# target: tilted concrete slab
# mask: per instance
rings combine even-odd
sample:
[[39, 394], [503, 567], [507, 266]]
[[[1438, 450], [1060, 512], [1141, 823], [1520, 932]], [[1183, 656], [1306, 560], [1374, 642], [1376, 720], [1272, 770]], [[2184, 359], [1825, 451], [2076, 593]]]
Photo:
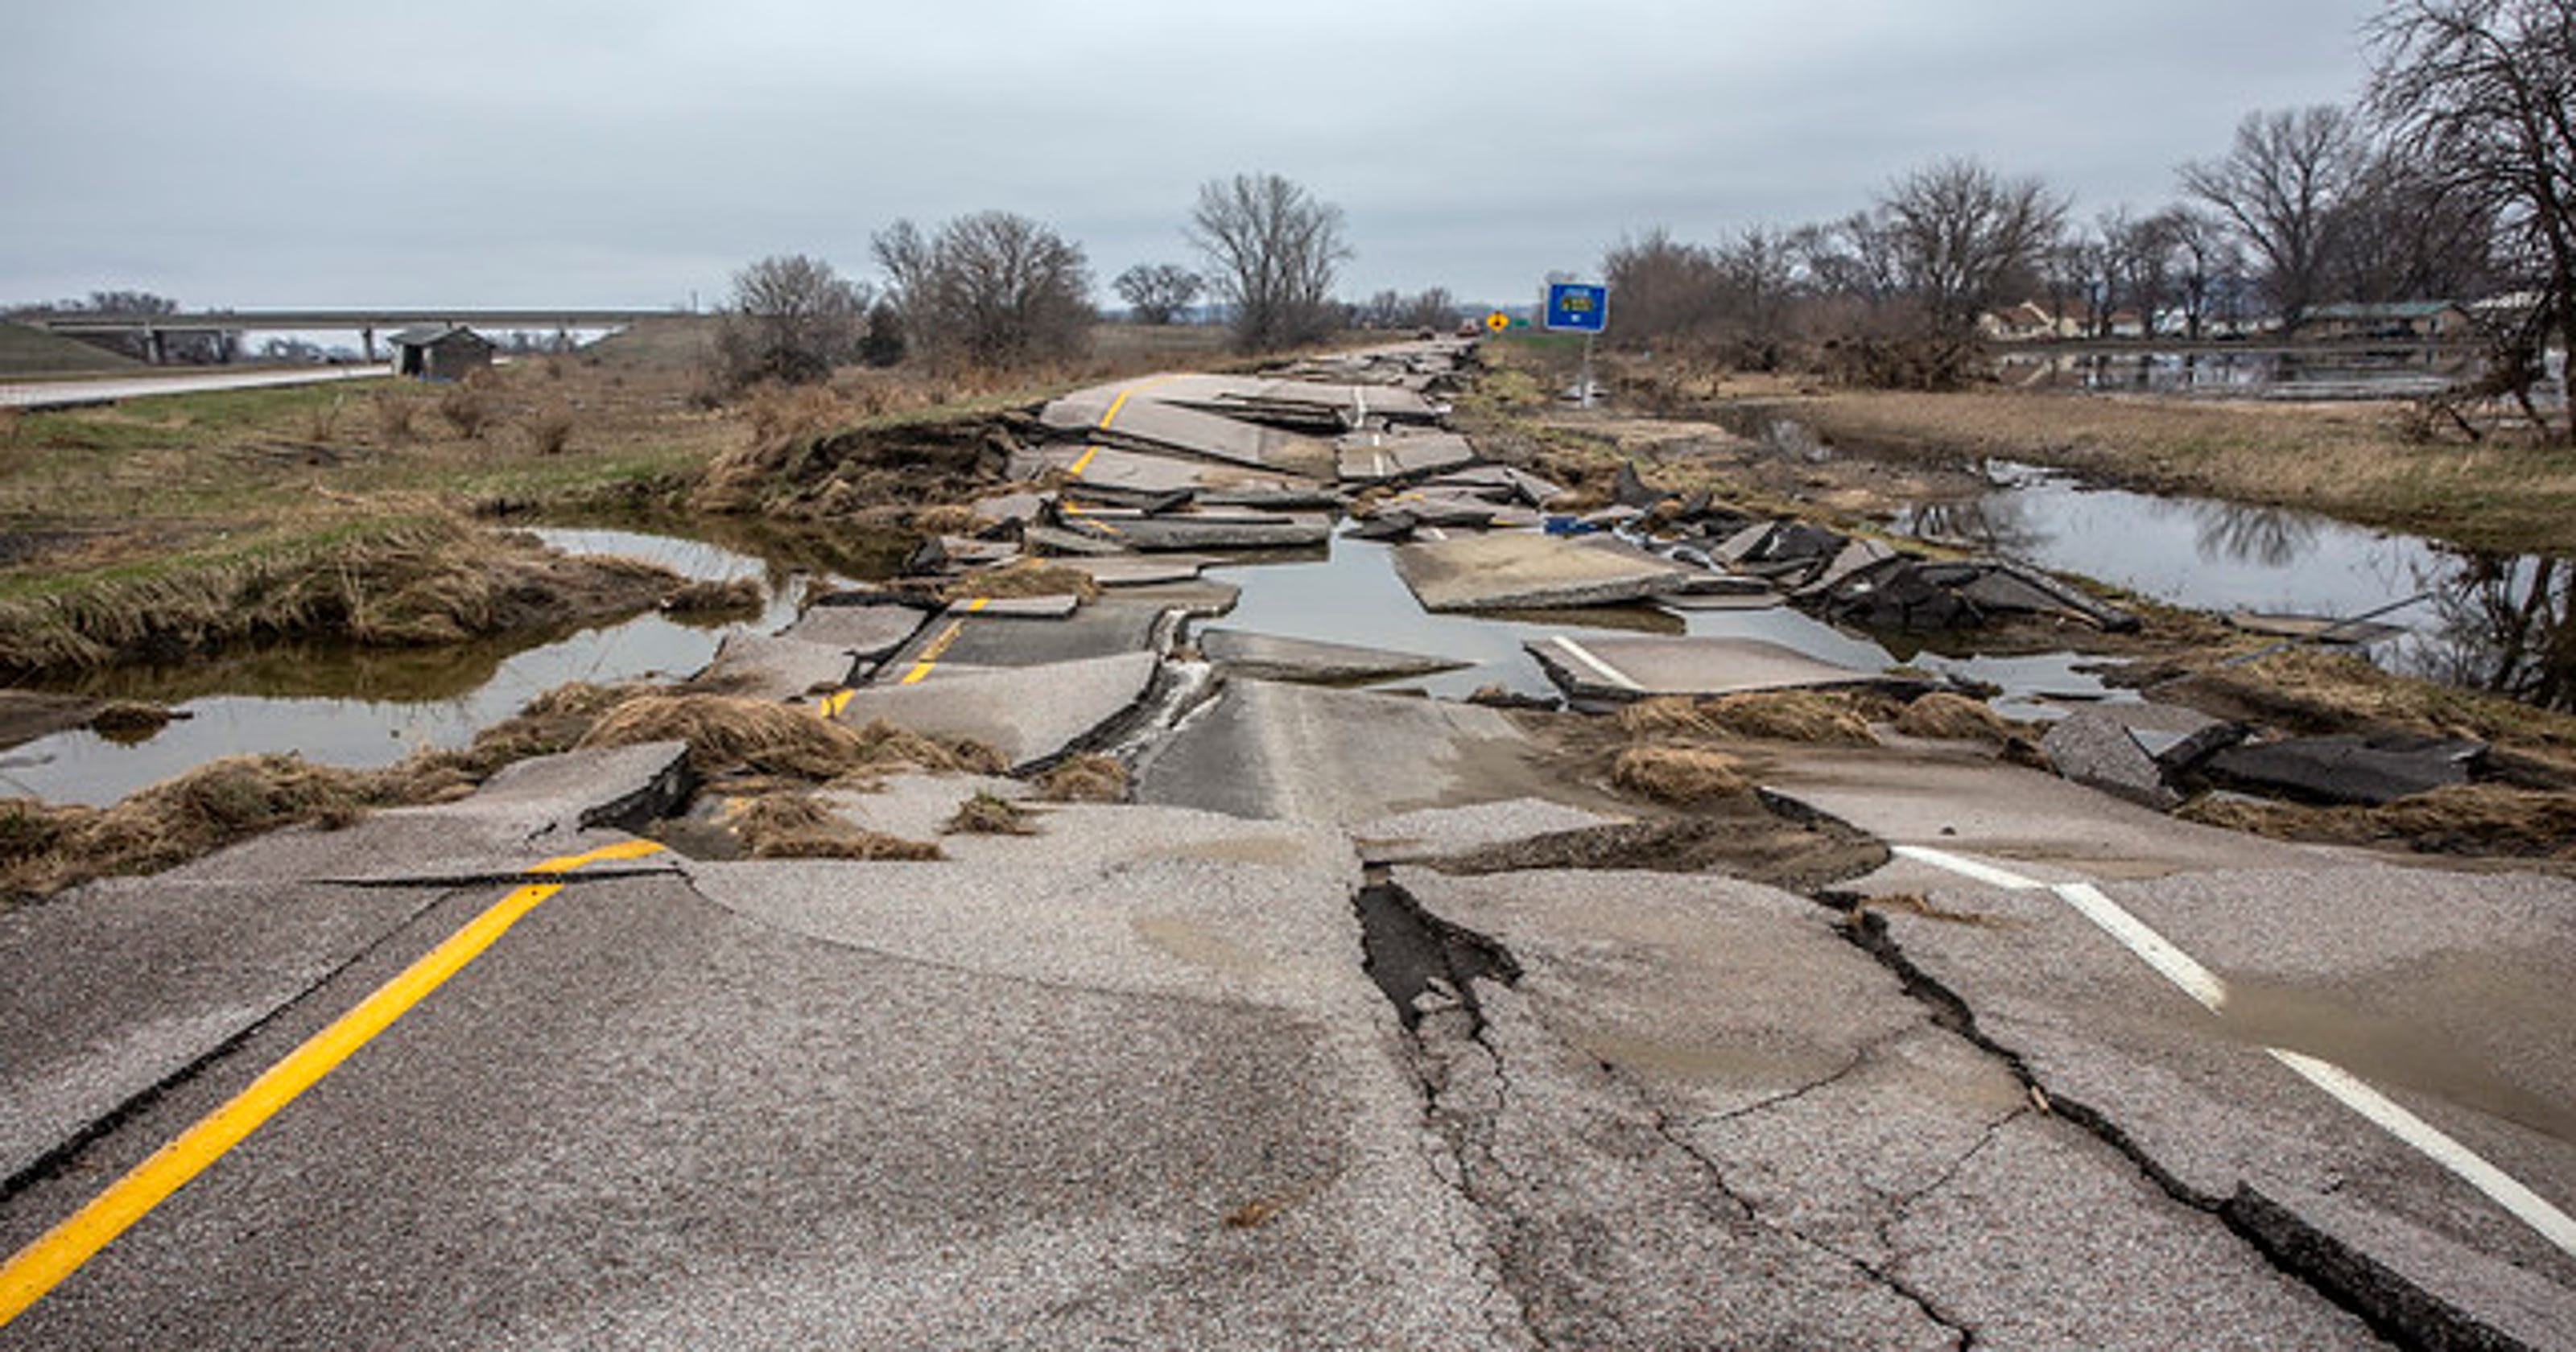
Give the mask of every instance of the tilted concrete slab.
[[2099, 885], [2108, 902], [2216, 979], [2219, 1009], [2211, 1013], [2054, 890], [2001, 888], [1957, 876], [1925, 893], [1945, 912], [1979, 917], [1961, 925], [1890, 911], [1888, 937], [1907, 964], [1970, 1011], [1982, 1036], [2019, 1059], [2044, 1092], [2102, 1122], [2184, 1199], [2265, 1238], [2301, 1270], [2429, 1346], [2562, 1347], [2576, 1322], [2576, 1257], [2434, 1160], [2294, 1071], [2271, 1047], [2333, 1067], [2552, 1203], [2576, 1199], [2576, 1072], [2562, 1053], [2576, 1033], [2563, 993], [2576, 977], [2576, 888], [2562, 879], [2361, 865], [2276, 871], [2195, 873]]
[[1080, 597], [1070, 592], [1056, 595], [975, 597], [952, 602], [943, 613], [947, 617], [978, 616], [994, 619], [1062, 620], [1073, 616], [1083, 604]]
[[1444, 657], [1212, 627], [1196, 635], [1201, 652], [1227, 674], [1246, 678], [1340, 684], [1373, 682], [1454, 669], [1472, 663]]
[[1394, 553], [1396, 570], [1426, 609], [1436, 611], [1557, 608], [1619, 603], [1679, 590], [1701, 571], [1677, 565], [1613, 541], [1565, 539], [1534, 534], [1509, 533], [1402, 545]]
[[1214, 509], [1146, 515], [1108, 510], [1067, 513], [1061, 528], [1140, 552], [1189, 552], [1216, 549], [1257, 549], [1296, 548], [1324, 543], [1331, 537], [1332, 519], [1320, 513], [1268, 513], [1239, 509]]
[[924, 611], [905, 605], [888, 603], [867, 605], [810, 605], [780, 636], [845, 649], [862, 661], [880, 661], [910, 641], [928, 619]]
[[1134, 444], [1252, 467], [1312, 477], [1330, 475], [1335, 455], [1327, 442], [1192, 409], [1133, 397], [1129, 387], [1105, 387], [1054, 400], [1041, 411], [1041, 420], [1047, 427], [1097, 440]]
[[1069, 557], [1057, 561], [1060, 565], [1077, 569], [1087, 574], [1103, 588], [1122, 588], [1184, 582], [1196, 579], [1204, 568], [1222, 561], [1218, 557], [1174, 552], [1143, 556], [1091, 556]]
[[1479, 458], [1464, 436], [1445, 433], [1398, 434], [1360, 433], [1344, 437], [1336, 443], [1338, 477], [1346, 483], [1375, 484], [1439, 473], [1472, 464]]
[[1587, 801], [1538, 764], [1535, 747], [1508, 714], [1479, 706], [1255, 680], [1230, 680], [1214, 706], [1196, 714], [1137, 768], [1136, 797], [1139, 802], [1191, 806], [1242, 816], [1353, 823], [1410, 810], [1534, 796]]
[[876, 685], [927, 677], [913, 674], [925, 661], [938, 667], [1015, 667], [1041, 665], [1146, 651], [1153, 647], [1154, 631], [1168, 605], [1145, 588], [1131, 588], [1084, 605], [1060, 618], [1019, 617], [966, 610], [954, 612], [923, 628], [915, 640], [889, 659], [875, 674]]
[[1561, 635], [1523, 643], [1551, 679], [1575, 699], [1619, 702], [1660, 695], [1713, 696], [1782, 689], [1823, 689], [1879, 684], [1886, 676], [1822, 661], [1784, 646], [1759, 640], [1717, 637], [1630, 636], [1601, 634], [1576, 637]]
[[1301, 476], [1267, 472], [1230, 464], [1095, 444], [1078, 443], [1037, 446], [1014, 451], [1009, 468], [1013, 478], [1035, 480], [1050, 472], [1061, 473], [1077, 491], [1137, 497], [1159, 496], [1174, 493], [1312, 492], [1319, 486], [1314, 480]]
[[846, 685], [852, 678], [859, 658], [848, 648], [802, 639], [759, 635], [737, 630], [724, 637], [702, 677], [724, 683], [729, 693], [752, 699], [790, 699]]
[[1137, 651], [1083, 660], [943, 674], [937, 667], [917, 683], [869, 686], [854, 690], [835, 718], [858, 725], [879, 718], [921, 732], [973, 738], [995, 747], [1014, 768], [1053, 759], [1143, 698], [1159, 665], [1152, 651]]

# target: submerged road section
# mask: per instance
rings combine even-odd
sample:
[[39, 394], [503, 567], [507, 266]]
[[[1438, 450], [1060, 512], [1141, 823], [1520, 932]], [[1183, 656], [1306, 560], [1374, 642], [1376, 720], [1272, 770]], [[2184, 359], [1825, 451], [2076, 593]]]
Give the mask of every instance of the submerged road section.
[[[1067, 398], [1027, 457], [1053, 486], [976, 505], [982, 525], [915, 558], [928, 583], [823, 596], [783, 633], [734, 635], [694, 689], [854, 731], [975, 738], [1010, 774], [892, 769], [797, 790], [827, 834], [765, 852], [743, 824], [786, 775], [707, 772], [708, 748], [662, 740], [526, 760], [459, 801], [260, 837], [154, 877], [106, 880], [0, 916], [0, 1348], [354, 1347], [2535, 1348], [2576, 1347], [2576, 1087], [2563, 1052], [2576, 1042], [2576, 885], [2539, 875], [2449, 871], [2197, 827], [1968, 742], [1900, 735], [1734, 745], [1743, 791], [1677, 809], [1604, 770], [1625, 724], [1502, 686], [1459, 700], [1405, 685], [1509, 673], [1609, 710], [1652, 694], [1867, 687], [1900, 702], [1925, 683], [1708, 635], [1626, 637], [1564, 612], [1513, 612], [1471, 652], [1426, 623], [1410, 649], [1224, 621], [1257, 540], [1364, 494], [1444, 562], [1412, 578], [1479, 611], [1451, 539], [1511, 539], [1493, 586], [1573, 605], [1614, 564], [1621, 596], [1751, 595], [1701, 568], [1532, 530], [1555, 486], [1454, 461], [1437, 410], [1457, 349], [1406, 345], [1283, 378], [1144, 381]], [[1096, 802], [1046, 801], [1043, 776], [1112, 759], [1128, 777]]]

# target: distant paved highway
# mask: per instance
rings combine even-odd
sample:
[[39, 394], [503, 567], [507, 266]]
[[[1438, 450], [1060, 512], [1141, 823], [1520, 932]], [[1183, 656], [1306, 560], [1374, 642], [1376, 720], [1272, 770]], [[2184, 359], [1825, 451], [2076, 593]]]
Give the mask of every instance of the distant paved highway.
[[342, 366], [80, 379], [0, 384], [0, 406], [47, 408], [106, 402], [161, 395], [340, 381], [392, 375], [389, 363]]

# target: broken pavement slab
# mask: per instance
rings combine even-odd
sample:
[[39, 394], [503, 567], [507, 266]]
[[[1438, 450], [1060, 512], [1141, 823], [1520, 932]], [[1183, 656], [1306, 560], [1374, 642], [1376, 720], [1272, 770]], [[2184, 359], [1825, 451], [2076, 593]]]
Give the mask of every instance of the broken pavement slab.
[[913, 605], [888, 601], [872, 603], [834, 603], [826, 601], [808, 606], [795, 622], [780, 631], [780, 637], [844, 649], [864, 662], [880, 661], [910, 641], [926, 621], [925, 612]]
[[1371, 485], [1436, 474], [1474, 464], [1479, 458], [1465, 437], [1450, 433], [1411, 434], [1355, 433], [1337, 441], [1337, 475], [1345, 483]]
[[1196, 635], [1200, 652], [1228, 675], [1247, 678], [1338, 684], [1367, 683], [1456, 669], [1474, 663], [1445, 657], [1212, 627]]
[[1052, 401], [1041, 411], [1040, 420], [1047, 427], [1097, 440], [1108, 440], [1313, 478], [1329, 476], [1336, 460], [1333, 447], [1324, 441], [1140, 396], [1157, 382], [1152, 379], [1083, 391]]
[[2058, 774], [2072, 782], [2110, 793], [2154, 810], [2168, 810], [2182, 803], [2182, 796], [2166, 784], [2163, 766], [2120, 720], [2087, 708], [2051, 725], [2042, 737], [2041, 748]]
[[1618, 542], [1589, 537], [1577, 540], [1518, 532], [1404, 544], [1393, 551], [1397, 572], [1427, 611], [1572, 608], [1637, 600], [1684, 589], [1702, 571], [1677, 565]]
[[1253, 493], [1312, 493], [1320, 490], [1314, 479], [1264, 472], [1228, 464], [1122, 448], [1077, 443], [1040, 446], [1014, 452], [1009, 473], [1016, 479], [1037, 480], [1049, 473], [1063, 474], [1068, 487], [1087, 494], [1140, 499], [1184, 492], [1206, 495]]
[[1024, 768], [1057, 757], [1143, 699], [1159, 666], [1155, 653], [1141, 650], [1107, 656], [1026, 666], [958, 668], [942, 663], [918, 682], [855, 688], [833, 717], [857, 726], [880, 718], [916, 732], [970, 738], [993, 746], [1013, 768]]
[[1480, 706], [1268, 681], [1230, 680], [1214, 704], [1192, 716], [1136, 767], [1136, 801], [1198, 807], [1238, 816], [1353, 823], [1414, 809], [1535, 796], [1597, 803], [1599, 795], [1582, 796], [1538, 763], [1538, 748], [1507, 714]]
[[846, 685], [853, 679], [858, 659], [849, 648], [797, 638], [765, 636], [738, 630], [727, 633], [699, 680], [717, 683], [729, 694], [751, 699], [788, 700]]
[[1578, 639], [1564, 634], [1524, 642], [1524, 646], [1553, 681], [1573, 699], [1607, 702], [1622, 702], [1662, 695], [1713, 696], [1782, 689], [1826, 689], [1892, 685], [1920, 688], [1925, 682], [1840, 666], [1767, 641], [1740, 638], [1644, 636], [1593, 634]]
[[1972, 1016], [1980, 1036], [2016, 1060], [2060, 1108], [2114, 1140], [2178, 1198], [2259, 1239], [2288, 1267], [2428, 1346], [2558, 1348], [2576, 1323], [2576, 1257], [2457, 1175], [2306, 1078], [2271, 1046], [2338, 1068], [2400, 1113], [2430, 1126], [2546, 1200], [2576, 1198], [2576, 1076], [2559, 1052], [2576, 1034], [2561, 993], [2576, 979], [2576, 888], [2559, 879], [2348, 862], [2346, 866], [2194, 873], [2098, 886], [2104, 899], [2215, 982], [2213, 1014], [2051, 889], [2008, 889], [1955, 876], [1925, 892], [1942, 911], [1985, 917], [1972, 926], [1890, 909], [1885, 941], [1926, 987]]
[[2398, 733], [2290, 738], [2224, 747], [2200, 761], [2201, 772], [2221, 783], [2327, 804], [2383, 804], [2438, 788], [2469, 784], [2473, 767], [2488, 749], [2482, 742]]
[[[1401, 867], [1392, 876], [1421, 912], [1509, 954], [1510, 977], [1474, 980], [1463, 1009], [1423, 1017], [1419, 1034], [1430, 1118], [1458, 1152], [1467, 1192], [1493, 1214], [1505, 1272], [1613, 1277], [1543, 1285], [1561, 1294], [1530, 1309], [1542, 1345], [1573, 1347], [2078, 1347], [2129, 1352], [2233, 1344], [2252, 1329], [2292, 1347], [2374, 1347], [2365, 1327], [2277, 1269], [2214, 1217], [2174, 1203], [2140, 1178], [2133, 1164], [2072, 1125], [2038, 1111], [2008, 1064], [1950, 1031], [1885, 968], [1839, 934], [1833, 914], [1793, 895], [1733, 880], [1644, 873], [1538, 872], [1466, 879]], [[2138, 1318], [2136, 1284], [2158, 1291], [2156, 1319]]]

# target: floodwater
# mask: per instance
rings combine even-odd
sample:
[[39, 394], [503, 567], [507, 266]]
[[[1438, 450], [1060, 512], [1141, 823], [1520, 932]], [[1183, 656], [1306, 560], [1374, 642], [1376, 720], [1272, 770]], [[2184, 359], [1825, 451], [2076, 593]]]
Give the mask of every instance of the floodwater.
[[2462, 351], [2400, 342], [2384, 348], [2162, 352], [2158, 351], [2007, 353], [1996, 361], [1997, 378], [2010, 387], [2304, 400], [2409, 398], [2438, 392], [2477, 370], [2477, 358]]
[[2109, 582], [2167, 603], [2222, 612], [2233, 610], [2346, 618], [2370, 615], [2406, 631], [2365, 649], [2373, 660], [2394, 671], [2492, 691], [2557, 708], [2576, 703], [2576, 571], [2556, 559], [2476, 554], [2408, 535], [2377, 531], [2306, 512], [2095, 487], [2031, 466], [1995, 460], [1986, 468], [1995, 488], [1978, 498], [1918, 505], [1896, 518], [1895, 529]]
[[[165, 703], [186, 715], [150, 737], [128, 744], [82, 728], [0, 751], [0, 794], [30, 794], [55, 802], [104, 804], [223, 756], [294, 750], [317, 763], [356, 768], [389, 765], [418, 748], [463, 746], [479, 730], [508, 718], [537, 693], [569, 681], [603, 682], [694, 673], [710, 659], [727, 624], [690, 624], [650, 612], [620, 622], [429, 649], [391, 650], [316, 643], [273, 645], [215, 659], [163, 667], [125, 667], [64, 688], [73, 693]], [[619, 555], [656, 562], [695, 580], [762, 579], [767, 600], [754, 626], [765, 632], [791, 620], [819, 575], [786, 570], [757, 557], [703, 542], [622, 530], [540, 529], [530, 532], [567, 553]]]
[[1524, 641], [1572, 631], [1636, 631], [1759, 639], [1874, 674], [1900, 666], [2000, 686], [1999, 710], [2019, 717], [2043, 712], [2033, 701], [2049, 696], [2088, 700], [2122, 697], [2077, 668], [2092, 660], [2073, 653], [2005, 657], [1917, 652], [1903, 658], [1875, 640], [1837, 628], [1786, 606], [1754, 611], [1702, 611], [1679, 615], [1651, 607], [1612, 607], [1555, 612], [1505, 612], [1488, 617], [1424, 612], [1393, 569], [1391, 545], [1337, 536], [1323, 561], [1209, 569], [1207, 575], [1243, 589], [1235, 611], [1209, 625], [1290, 637], [1368, 646], [1451, 658], [1472, 664], [1461, 669], [1381, 683], [1389, 688], [1419, 688], [1437, 696], [1462, 697], [1490, 684], [1536, 697], [1555, 695], [1555, 688], [1522, 646]]

